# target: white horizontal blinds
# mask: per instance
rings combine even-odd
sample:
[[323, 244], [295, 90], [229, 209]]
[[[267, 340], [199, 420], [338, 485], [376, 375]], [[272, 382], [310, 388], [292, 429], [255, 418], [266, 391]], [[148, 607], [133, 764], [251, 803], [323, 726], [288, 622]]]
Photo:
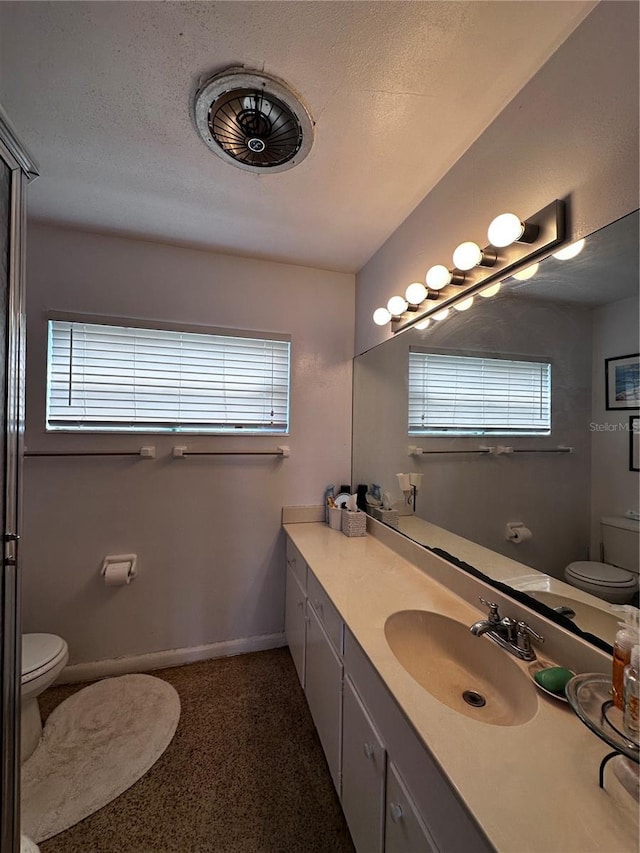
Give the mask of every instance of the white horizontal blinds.
[[222, 432], [245, 431], [284, 433], [288, 430], [289, 393], [289, 341], [116, 326], [52, 320], [49, 324], [48, 428], [185, 430]]
[[456, 435], [507, 434], [549, 434], [551, 427], [551, 364], [541, 362], [508, 360], [499, 358], [448, 355], [410, 351], [408, 384], [409, 396], [409, 434], [452, 434]]

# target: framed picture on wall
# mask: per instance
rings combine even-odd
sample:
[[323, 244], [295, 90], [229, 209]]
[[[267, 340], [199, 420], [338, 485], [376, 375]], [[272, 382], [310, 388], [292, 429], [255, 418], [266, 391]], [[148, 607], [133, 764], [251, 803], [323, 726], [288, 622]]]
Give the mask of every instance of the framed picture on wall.
[[629, 421], [630, 444], [629, 467], [630, 471], [640, 471], [640, 416], [630, 416]]
[[636, 409], [640, 408], [640, 354], [629, 355], [605, 359], [605, 378], [606, 410], [613, 410]]

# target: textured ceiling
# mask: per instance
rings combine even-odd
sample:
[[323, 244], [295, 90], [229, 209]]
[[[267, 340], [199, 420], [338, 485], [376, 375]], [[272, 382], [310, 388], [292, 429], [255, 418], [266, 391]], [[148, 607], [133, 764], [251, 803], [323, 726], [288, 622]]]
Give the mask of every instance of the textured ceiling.
[[[42, 175], [30, 188], [30, 211], [34, 217], [82, 227], [352, 272], [367, 260], [587, 14], [595, 2], [377, 2], [262, 2], [0, 2], [0, 98], [14, 125], [40, 165]], [[192, 98], [201, 80], [231, 65], [244, 65], [282, 78], [301, 95], [316, 122], [316, 139], [308, 159], [290, 171], [263, 176], [241, 171], [215, 157], [195, 133]]]

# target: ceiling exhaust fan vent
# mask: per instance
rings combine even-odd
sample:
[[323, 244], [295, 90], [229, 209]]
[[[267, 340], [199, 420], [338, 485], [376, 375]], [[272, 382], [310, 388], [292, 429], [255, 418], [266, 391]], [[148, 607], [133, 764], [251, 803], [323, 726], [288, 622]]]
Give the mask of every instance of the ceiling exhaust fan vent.
[[213, 77], [198, 91], [195, 101], [195, 117], [198, 130], [207, 146], [224, 160], [244, 170], [261, 173], [285, 171], [298, 164], [309, 153], [313, 140], [313, 122], [305, 107], [283, 82], [264, 74], [233, 68]]

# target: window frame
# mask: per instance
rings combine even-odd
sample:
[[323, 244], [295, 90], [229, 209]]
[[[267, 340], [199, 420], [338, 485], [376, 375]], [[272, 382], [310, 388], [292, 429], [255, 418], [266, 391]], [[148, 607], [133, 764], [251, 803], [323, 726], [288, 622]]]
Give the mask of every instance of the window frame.
[[[91, 435], [130, 436], [139, 435], [166, 436], [195, 435], [205, 437], [236, 437], [265, 438], [291, 435], [292, 338], [289, 333], [242, 329], [109, 315], [101, 315], [52, 310], [45, 312], [46, 334], [45, 393], [44, 410], [44, 431], [47, 436], [60, 435]], [[82, 426], [49, 426], [49, 389], [51, 340], [50, 321], [124, 327], [135, 329], [191, 334], [214, 335], [225, 337], [283, 342], [288, 344], [286, 430], [253, 429], [249, 427], [208, 429], [170, 426], [153, 428], [147, 424], [138, 428], [131, 424], [121, 427], [92, 427], [90, 423]]]

